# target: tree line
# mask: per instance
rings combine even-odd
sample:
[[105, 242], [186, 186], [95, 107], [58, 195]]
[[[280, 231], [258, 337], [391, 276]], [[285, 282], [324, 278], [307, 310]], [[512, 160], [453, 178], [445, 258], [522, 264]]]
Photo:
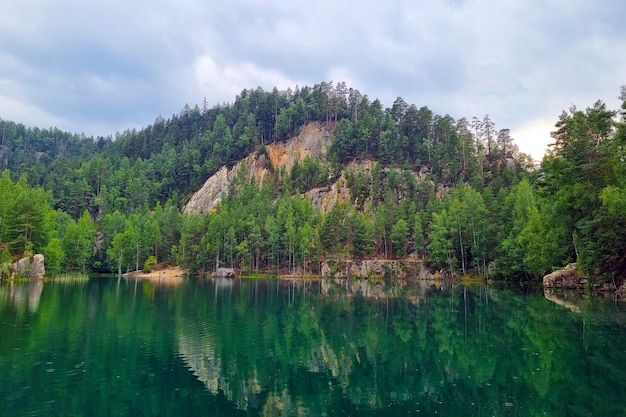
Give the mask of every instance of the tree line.
[[[105, 138], [93, 138], [61, 132], [57, 129], [34, 129], [0, 119], [3, 200], [0, 209], [0, 242], [5, 258], [31, 251], [46, 252], [60, 261], [48, 271], [93, 270], [124, 272], [170, 261], [195, 271], [208, 271], [222, 264], [248, 271], [287, 271], [318, 272], [320, 262], [377, 257], [389, 259], [419, 258], [431, 267], [457, 273], [493, 274], [509, 279], [533, 279], [573, 261], [599, 281], [623, 279], [624, 237], [614, 225], [624, 224], [624, 111], [611, 111], [600, 101], [583, 110], [573, 107], [559, 117], [553, 135], [555, 143], [537, 168], [527, 155], [520, 153], [508, 129], [498, 129], [488, 115], [470, 120], [437, 115], [427, 108], [407, 104], [400, 96], [389, 109], [344, 84], [332, 82], [285, 91], [243, 90], [232, 104], [186, 107], [167, 120], [159, 116], [151, 126]], [[285, 141], [311, 122], [323, 124], [332, 142], [326, 160], [306, 159], [295, 164], [289, 172], [276, 166], [272, 177], [259, 188], [240, 176], [215, 212], [202, 215], [182, 215], [183, 202], [212, 174], [275, 141]], [[339, 202], [327, 213], [316, 210], [305, 194], [312, 189], [329, 187], [343, 174], [351, 199]]]

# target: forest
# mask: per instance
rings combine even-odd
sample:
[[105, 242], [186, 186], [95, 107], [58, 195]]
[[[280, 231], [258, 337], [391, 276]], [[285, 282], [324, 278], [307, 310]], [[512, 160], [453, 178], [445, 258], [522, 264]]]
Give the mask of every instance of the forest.
[[[456, 119], [404, 101], [399, 96], [389, 108], [343, 83], [323, 82], [312, 87], [279, 90], [245, 89], [230, 103], [209, 107], [206, 100], [166, 119], [160, 116], [146, 128], [129, 130], [107, 137], [88, 137], [51, 128], [36, 128], [0, 119], [0, 277], [9, 275], [9, 261], [36, 253], [45, 254], [47, 274], [103, 272], [116, 273], [152, 268], [156, 264], [178, 265], [194, 273], [210, 272], [218, 266], [231, 266], [243, 272], [319, 274], [321, 262], [369, 259], [415, 259], [432, 269], [459, 275], [473, 274], [507, 280], [537, 280], [549, 272], [573, 262], [595, 282], [621, 283], [626, 275], [626, 86], [620, 90], [621, 109], [610, 109], [600, 100], [583, 109], [572, 106], [556, 118], [552, 145], [539, 165], [520, 152], [507, 128], [498, 129], [489, 116]], [[270, 144], [288, 141], [311, 122], [325, 127], [332, 143], [325, 159], [305, 158], [289, 170], [274, 166], [272, 176], [260, 186], [239, 174], [215, 211], [194, 215], [183, 213], [184, 203], [222, 166], [230, 167], [253, 152], [262, 154]], [[305, 195], [313, 189], [330, 187], [343, 175], [351, 197], [337, 202], [328, 212], [317, 209]]]

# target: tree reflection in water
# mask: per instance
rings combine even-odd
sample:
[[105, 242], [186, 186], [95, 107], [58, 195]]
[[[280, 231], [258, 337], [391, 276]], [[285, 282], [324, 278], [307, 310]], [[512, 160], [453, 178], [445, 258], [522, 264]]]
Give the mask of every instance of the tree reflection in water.
[[73, 283], [0, 284], [0, 397], [4, 400], [3, 416], [38, 415], [260, 415], [404, 415], [529, 416], [624, 415], [622, 390], [626, 381], [621, 365], [625, 362], [626, 322], [623, 304], [588, 299], [576, 304], [577, 310], [550, 302], [541, 292], [525, 294], [516, 289], [429, 282], [314, 280], [185, 279], [177, 285], [160, 285], [156, 282], [105, 278]]

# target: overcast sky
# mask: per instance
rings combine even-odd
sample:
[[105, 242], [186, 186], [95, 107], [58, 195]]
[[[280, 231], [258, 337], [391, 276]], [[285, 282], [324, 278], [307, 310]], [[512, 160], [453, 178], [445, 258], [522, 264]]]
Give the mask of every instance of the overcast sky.
[[189, 104], [232, 102], [243, 88], [283, 89], [329, 81], [341, 81], [389, 107], [398, 95], [410, 104], [426, 105], [438, 114], [449, 114], [455, 118], [490, 115], [497, 128], [510, 128], [519, 148], [540, 160], [558, 115], [573, 104], [583, 109], [601, 98], [611, 109], [619, 108], [619, 87], [626, 83], [626, 0], [554, 0], [538, 1], [478, 0], [335, 1], [258, 0], [4, 0], [0, 13], [0, 118], [38, 127], [50, 127], [97, 136], [150, 125], [159, 114], [167, 118]]

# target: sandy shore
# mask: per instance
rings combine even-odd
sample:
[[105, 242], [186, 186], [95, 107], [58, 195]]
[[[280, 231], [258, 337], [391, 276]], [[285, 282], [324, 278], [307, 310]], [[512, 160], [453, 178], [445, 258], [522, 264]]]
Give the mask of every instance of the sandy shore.
[[184, 276], [187, 272], [186, 270], [178, 267], [172, 267], [148, 273], [142, 271], [138, 271], [130, 272], [123, 275], [131, 278], [144, 279], [148, 280], [154, 283], [169, 284], [177, 284], [182, 282]]

